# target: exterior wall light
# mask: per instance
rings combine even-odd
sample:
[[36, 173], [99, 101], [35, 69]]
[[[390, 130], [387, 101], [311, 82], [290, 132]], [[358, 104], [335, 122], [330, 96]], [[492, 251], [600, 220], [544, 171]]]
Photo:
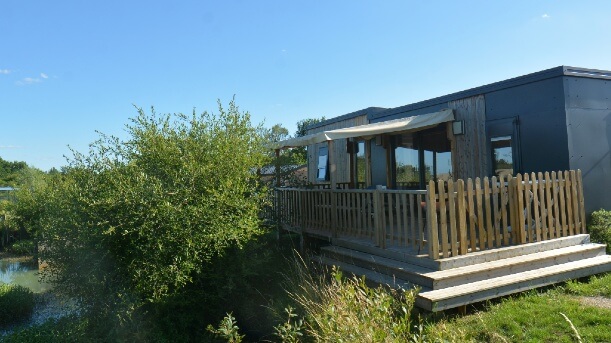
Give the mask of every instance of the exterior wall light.
[[452, 131], [453, 135], [464, 135], [464, 120], [459, 120], [457, 121], [453, 121], [452, 124]]

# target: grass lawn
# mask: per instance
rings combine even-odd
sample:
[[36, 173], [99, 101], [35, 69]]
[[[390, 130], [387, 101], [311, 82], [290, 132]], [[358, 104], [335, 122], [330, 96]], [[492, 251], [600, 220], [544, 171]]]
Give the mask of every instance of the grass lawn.
[[[429, 336], [435, 336], [434, 333], [446, 330], [449, 336], [460, 337], [460, 340], [480, 342], [578, 342], [577, 332], [583, 342], [611, 342], [611, 273], [600, 276], [595, 276], [586, 281], [572, 281], [553, 288], [542, 290], [535, 290], [487, 304], [484, 309], [476, 310], [471, 314], [461, 317], [446, 319], [430, 324], [427, 328]], [[574, 330], [563, 314], [573, 323]]]

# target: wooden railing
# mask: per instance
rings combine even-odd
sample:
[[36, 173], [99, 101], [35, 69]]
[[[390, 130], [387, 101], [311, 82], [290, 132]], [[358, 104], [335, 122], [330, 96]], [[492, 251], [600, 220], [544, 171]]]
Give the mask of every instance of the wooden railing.
[[276, 220], [288, 229], [295, 228], [309, 232], [319, 233], [332, 237], [345, 236], [369, 239], [382, 249], [389, 245], [417, 248], [419, 254], [422, 248], [433, 259], [445, 258], [507, 246], [535, 242], [585, 233], [585, 213], [581, 171], [557, 172], [519, 175], [467, 180], [429, 182], [427, 190], [345, 189], [309, 189], [281, 188], [275, 190], [274, 209]]
[[424, 208], [426, 191], [367, 190], [329, 189], [306, 189], [282, 188], [276, 190], [276, 212], [282, 224], [288, 229], [296, 228], [311, 232], [316, 232], [334, 237], [340, 236], [346, 236], [371, 239], [378, 246], [385, 247], [388, 239], [389, 244], [421, 248], [425, 243], [425, 213]]
[[581, 171], [566, 171], [562, 172], [519, 174], [515, 177], [496, 177], [463, 181], [464, 180], [429, 182], [427, 189], [427, 208], [434, 208], [429, 204], [434, 204], [435, 211], [427, 211], [429, 246], [429, 256], [434, 259], [467, 254], [471, 252], [493, 249], [504, 246], [516, 245], [569, 236], [586, 232], [586, 223]]

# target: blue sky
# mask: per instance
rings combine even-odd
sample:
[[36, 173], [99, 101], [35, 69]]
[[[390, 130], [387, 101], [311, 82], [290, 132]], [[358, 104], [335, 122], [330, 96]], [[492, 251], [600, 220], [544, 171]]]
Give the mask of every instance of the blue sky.
[[264, 1], [63, 1], [1, 0], [0, 8], [0, 158], [22, 161], [44, 170], [65, 165], [64, 155], [70, 155], [68, 145], [83, 153], [97, 136], [96, 130], [121, 137], [125, 135], [124, 126], [136, 113], [133, 105], [145, 108], [155, 107], [158, 112], [216, 111], [217, 98], [226, 104], [234, 95], [240, 108], [251, 113], [254, 122], [264, 122], [267, 127], [280, 122], [293, 133], [297, 120], [319, 116], [333, 117], [371, 106], [394, 107], [561, 65], [611, 70], [611, 1]]

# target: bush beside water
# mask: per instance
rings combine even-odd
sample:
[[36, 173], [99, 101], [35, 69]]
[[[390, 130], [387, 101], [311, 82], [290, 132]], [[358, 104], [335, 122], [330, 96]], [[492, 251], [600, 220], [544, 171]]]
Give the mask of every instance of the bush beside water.
[[34, 306], [34, 296], [32, 291], [25, 287], [18, 285], [0, 284], [0, 327], [12, 324], [28, 318], [32, 314]]

